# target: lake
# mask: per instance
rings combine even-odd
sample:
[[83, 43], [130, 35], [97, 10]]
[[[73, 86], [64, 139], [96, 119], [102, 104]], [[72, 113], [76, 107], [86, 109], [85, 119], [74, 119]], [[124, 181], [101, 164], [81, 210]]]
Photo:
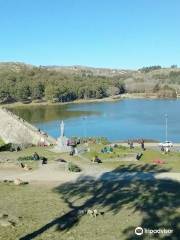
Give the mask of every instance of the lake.
[[113, 141], [118, 140], [122, 140], [139, 138], [152, 139], [161, 141], [165, 141], [165, 115], [168, 114], [168, 140], [172, 140], [174, 142], [180, 142], [180, 100], [160, 100], [129, 99], [113, 102], [90, 103], [82, 104], [53, 105], [47, 106], [29, 106], [17, 107], [10, 110], [49, 134], [57, 138], [59, 136], [60, 126], [60, 121], [64, 119], [65, 127], [65, 132], [67, 136], [80, 136], [84, 137], [91, 136], [103, 136]]

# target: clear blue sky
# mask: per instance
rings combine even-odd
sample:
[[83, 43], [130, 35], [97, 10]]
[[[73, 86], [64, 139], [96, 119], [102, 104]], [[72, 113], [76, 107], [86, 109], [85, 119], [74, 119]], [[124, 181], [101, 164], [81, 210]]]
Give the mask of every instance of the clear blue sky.
[[163, 66], [169, 66], [172, 64], [180, 64], [180, 0], [0, 0], [0, 61], [19, 61], [39, 65], [82, 65], [106, 67], [129, 68], [138, 68], [144, 66], [159, 64]]

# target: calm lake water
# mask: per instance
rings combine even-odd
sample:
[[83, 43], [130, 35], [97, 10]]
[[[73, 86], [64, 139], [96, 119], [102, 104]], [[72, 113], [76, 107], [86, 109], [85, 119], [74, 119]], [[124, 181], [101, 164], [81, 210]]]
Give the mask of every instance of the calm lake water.
[[110, 140], [123, 140], [131, 138], [141, 138], [158, 140], [163, 141], [165, 140], [165, 114], [168, 114], [168, 140], [172, 140], [174, 142], [180, 142], [180, 100], [146, 100], [123, 100], [116, 102], [93, 103], [81, 104], [71, 104], [60, 106], [57, 105], [53, 106], [34, 106], [18, 107], [13, 109], [12, 111], [25, 119], [49, 134], [57, 138], [59, 135], [60, 128], [59, 124], [61, 120], [64, 120], [65, 126], [65, 132], [67, 136], [102, 136], [106, 137]]

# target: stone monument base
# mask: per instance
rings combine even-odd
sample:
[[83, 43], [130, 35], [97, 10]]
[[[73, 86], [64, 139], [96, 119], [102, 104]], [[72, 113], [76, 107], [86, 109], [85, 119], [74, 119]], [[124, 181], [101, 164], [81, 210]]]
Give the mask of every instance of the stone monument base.
[[54, 148], [54, 151], [59, 152], [70, 152], [72, 151], [72, 147], [67, 145], [68, 143], [68, 138], [64, 136], [62, 136], [57, 139], [57, 144]]

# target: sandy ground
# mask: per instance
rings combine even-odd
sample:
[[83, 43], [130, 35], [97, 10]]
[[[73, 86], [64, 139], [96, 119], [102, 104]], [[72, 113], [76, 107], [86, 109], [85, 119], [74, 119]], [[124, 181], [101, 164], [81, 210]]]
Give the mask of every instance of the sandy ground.
[[167, 172], [161, 173], [156, 173], [134, 172], [119, 172], [115, 173], [110, 170], [103, 168], [99, 165], [91, 163], [87, 164], [81, 164], [82, 172], [78, 173], [72, 173], [67, 170], [67, 164], [61, 163], [50, 163], [46, 165], [41, 166], [37, 169], [33, 171], [26, 171], [22, 169], [18, 168], [0, 168], [0, 181], [7, 180], [13, 180], [18, 178], [24, 181], [27, 181], [31, 183], [58, 183], [62, 183], [72, 181], [76, 181], [80, 177], [91, 177], [95, 179], [99, 179], [107, 181], [130, 180], [136, 179], [143, 180], [167, 179], [180, 181], [180, 173]]

